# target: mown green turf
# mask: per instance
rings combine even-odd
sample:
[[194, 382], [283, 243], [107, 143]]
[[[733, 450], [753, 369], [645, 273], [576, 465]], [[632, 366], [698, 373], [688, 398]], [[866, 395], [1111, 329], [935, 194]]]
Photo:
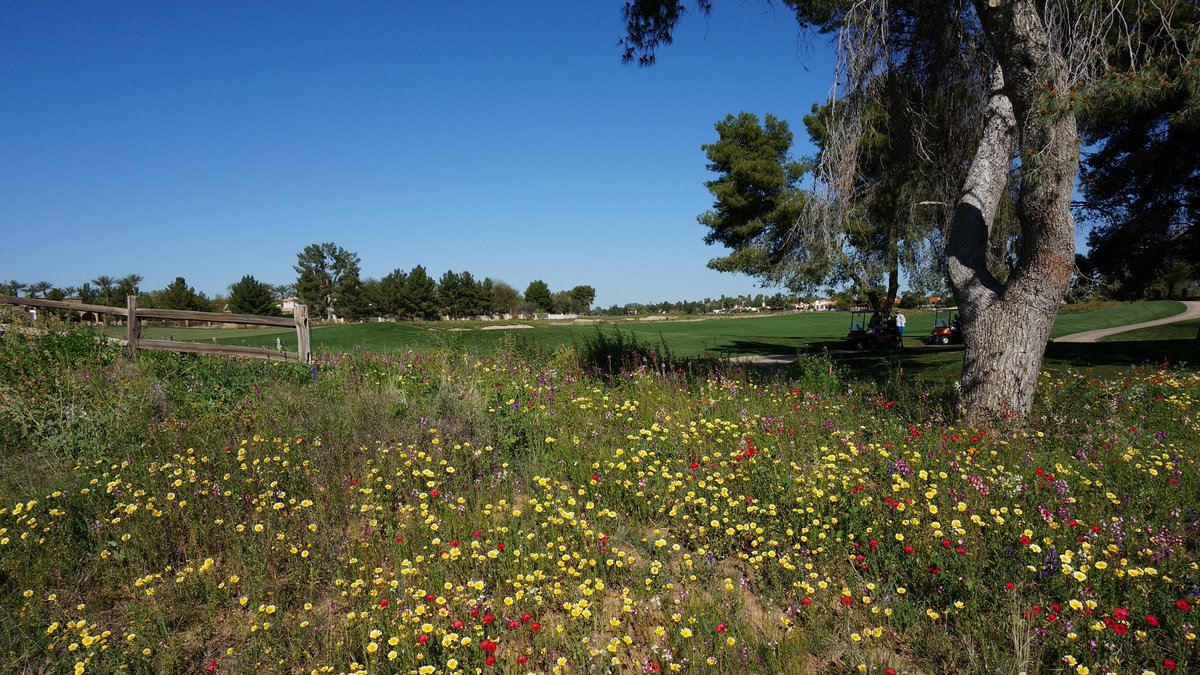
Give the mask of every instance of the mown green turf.
[[1172, 316], [1185, 311], [1186, 306], [1176, 301], [1149, 301], [1151, 302], [1127, 303], [1084, 312], [1059, 313], [1051, 334], [1051, 338], [1087, 331], [1139, 323]]
[[[788, 354], [826, 350], [840, 352], [852, 317], [848, 312], [824, 312], [748, 317], [721, 317], [652, 321], [618, 319], [597, 324], [550, 322], [525, 322], [531, 329], [480, 330], [497, 324], [484, 322], [370, 323], [314, 327], [311, 339], [315, 352], [365, 350], [377, 352], [452, 346], [471, 351], [491, 351], [503, 341], [529, 341], [550, 350], [562, 344], [582, 344], [598, 330], [630, 332], [643, 346], [656, 348], [665, 342], [674, 358], [709, 356], [729, 357], [752, 354]], [[903, 370], [908, 376], [941, 379], [957, 378], [962, 359], [962, 346], [926, 347], [922, 342], [932, 329], [934, 313], [930, 311], [905, 312], [909, 320], [904, 349], [897, 353], [871, 351], [838, 355], [852, 370], [866, 374]], [[1053, 370], [1093, 367], [1113, 370], [1131, 363], [1196, 361], [1194, 341], [1168, 338], [1174, 331], [1146, 341], [1071, 345], [1052, 343], [1047, 348], [1046, 369]], [[1184, 306], [1174, 300], [1108, 306], [1089, 311], [1059, 315], [1053, 336], [1146, 321], [1178, 313]], [[296, 349], [295, 331], [275, 328], [178, 328], [146, 327], [143, 332], [147, 337], [252, 346], [274, 347], [278, 338], [285, 349]], [[1187, 338], [1194, 337], [1196, 322], [1185, 322], [1180, 326], [1191, 326]]]
[[1101, 338], [1099, 342], [1120, 342], [1166, 340], [1183, 340], [1194, 339], [1200, 326], [1200, 319], [1195, 319], [1180, 322], [1119, 333]]

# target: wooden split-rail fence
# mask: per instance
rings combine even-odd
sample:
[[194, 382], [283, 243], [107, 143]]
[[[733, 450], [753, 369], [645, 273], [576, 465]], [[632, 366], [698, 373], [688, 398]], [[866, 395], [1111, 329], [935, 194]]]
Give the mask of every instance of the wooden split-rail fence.
[[[128, 295], [126, 308], [34, 298], [0, 296], [0, 304], [49, 309], [65, 310], [81, 314], [108, 315], [124, 317], [127, 331], [124, 341], [132, 355], [141, 349], [172, 351], [213, 355], [241, 356], [276, 361], [309, 362], [311, 348], [309, 319], [306, 305], [297, 305], [292, 318], [254, 315], [146, 308], [139, 307], [139, 295]], [[294, 328], [297, 336], [297, 351], [285, 351], [271, 348], [185, 342], [170, 340], [147, 339], [140, 336], [141, 322], [147, 319], [202, 322]]]

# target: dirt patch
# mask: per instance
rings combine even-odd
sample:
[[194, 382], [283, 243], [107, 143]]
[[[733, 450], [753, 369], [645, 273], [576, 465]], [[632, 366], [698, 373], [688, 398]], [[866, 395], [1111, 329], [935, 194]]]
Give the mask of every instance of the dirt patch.
[[478, 330], [496, 330], [519, 329], [531, 329], [535, 327], [527, 324], [509, 324], [505, 325], [485, 326]]

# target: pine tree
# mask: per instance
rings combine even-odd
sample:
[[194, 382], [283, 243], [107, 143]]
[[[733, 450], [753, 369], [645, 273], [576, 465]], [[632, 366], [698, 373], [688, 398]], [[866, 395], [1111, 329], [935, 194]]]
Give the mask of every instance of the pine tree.
[[236, 313], [269, 316], [281, 316], [281, 312], [276, 302], [270, 286], [256, 280], [252, 275], [246, 275], [230, 286], [229, 307], [230, 311]]

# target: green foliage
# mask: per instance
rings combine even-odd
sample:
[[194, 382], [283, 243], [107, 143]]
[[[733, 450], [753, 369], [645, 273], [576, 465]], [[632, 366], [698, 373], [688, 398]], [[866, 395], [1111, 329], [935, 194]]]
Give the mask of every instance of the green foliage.
[[165, 309], [200, 311], [206, 311], [210, 309], [206, 300], [191, 287], [187, 283], [183, 277], [177, 277], [166, 288], [152, 295], [148, 304]]
[[296, 286], [298, 296], [310, 307], [314, 317], [330, 318], [336, 313], [358, 314], [361, 310], [359, 257], [355, 253], [348, 251], [333, 243], [310, 244], [297, 255], [298, 263], [293, 267], [298, 275]]
[[1187, 282], [1200, 278], [1200, 62], [1196, 36], [1200, 34], [1200, 8], [1194, 3], [1169, 2], [1164, 5], [1127, 3], [1121, 16], [1131, 33], [1126, 36], [1113, 35], [1106, 40], [1108, 72], [1085, 88], [1072, 92], [1047, 91], [1045, 104], [1049, 110], [1070, 106], [1078, 108], [1083, 146], [1088, 149], [1081, 164], [1082, 204], [1076, 216], [1091, 226], [1088, 238], [1089, 252], [1081, 267], [1088, 276], [1098, 276], [1107, 282], [1115, 298], [1138, 299], [1157, 293], [1170, 297]]
[[542, 312], [550, 312], [554, 310], [554, 306], [553, 297], [547, 284], [543, 281], [539, 279], [530, 282], [525, 291], [524, 297], [527, 302], [532, 303]]
[[402, 298], [403, 316], [426, 320], [434, 320], [438, 318], [437, 292], [437, 284], [427, 273], [423, 266], [418, 265], [412, 269], [406, 278]]
[[736, 118], [730, 115], [716, 125], [719, 138], [716, 143], [701, 146], [709, 160], [708, 169], [719, 177], [705, 183], [715, 199], [713, 210], [703, 214], [697, 219], [711, 231], [704, 237], [707, 244], [719, 244], [734, 250], [731, 254], [711, 260], [707, 266], [720, 271], [744, 273], [754, 277], [771, 278], [790, 251], [788, 235], [803, 207], [804, 197], [799, 185], [807, 169], [805, 165], [791, 159], [792, 134], [786, 121], [768, 114], [762, 124], [754, 114], [742, 112]]
[[268, 284], [257, 281], [252, 275], [247, 275], [231, 286], [228, 305], [231, 312], [236, 313], [270, 316], [281, 316], [282, 312], [278, 306], [271, 288]]
[[515, 307], [522, 299], [520, 292], [509, 284], [502, 281], [494, 281], [492, 287], [492, 293], [491, 304], [493, 311], [499, 314], [509, 314], [514, 313]]
[[470, 272], [456, 273], [448, 270], [442, 277], [438, 285], [438, 300], [441, 311], [453, 318], [475, 317], [489, 313], [491, 302], [491, 292], [484, 285], [476, 281]]
[[925, 295], [910, 291], [906, 291], [901, 294], [900, 299], [899, 307], [903, 309], [914, 309], [925, 306], [928, 301]]
[[634, 333], [622, 330], [618, 327], [603, 329], [598, 325], [593, 333], [584, 337], [577, 349], [582, 367], [587, 371], [609, 376], [651, 368], [656, 369], [665, 364], [673, 364], [673, 355], [665, 340], [660, 337], [658, 346], [650, 346], [640, 341]]
[[594, 302], [596, 293], [595, 288], [589, 285], [577, 285], [567, 292], [571, 303], [567, 311], [574, 313], [583, 313], [589, 311]]

